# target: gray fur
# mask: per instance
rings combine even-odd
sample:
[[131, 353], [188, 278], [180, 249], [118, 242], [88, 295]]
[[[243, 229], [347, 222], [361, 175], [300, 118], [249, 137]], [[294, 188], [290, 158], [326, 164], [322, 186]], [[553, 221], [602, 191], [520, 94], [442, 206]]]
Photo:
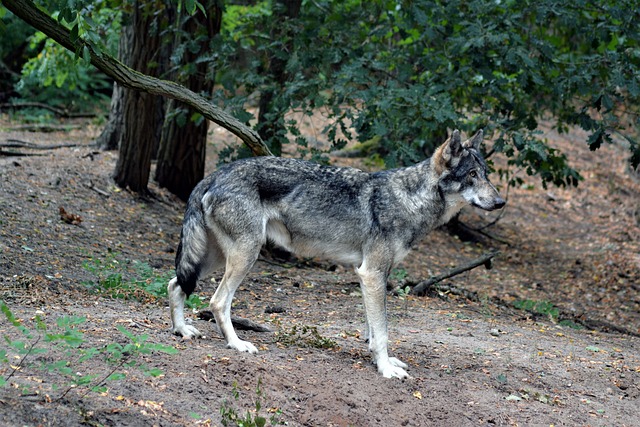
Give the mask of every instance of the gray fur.
[[230, 311], [233, 294], [257, 259], [261, 247], [269, 240], [299, 256], [324, 258], [353, 266], [360, 279], [366, 315], [369, 346], [379, 370], [385, 377], [406, 377], [405, 364], [387, 354], [386, 281], [393, 266], [403, 259], [413, 245], [432, 230], [445, 223], [467, 203], [490, 211], [502, 207], [505, 202], [487, 179], [487, 168], [478, 150], [482, 137], [482, 131], [469, 140], [461, 142], [459, 132], [455, 131], [430, 159], [410, 167], [369, 174], [358, 169], [321, 166], [307, 161], [272, 157], [259, 157], [238, 161], [222, 167], [198, 184], [188, 201], [176, 263], [177, 276], [168, 285], [174, 333], [187, 337], [200, 336], [200, 331], [185, 323], [183, 313], [184, 299], [194, 290], [196, 281], [223, 267], [226, 272], [209, 305], [229, 347], [253, 353], [258, 351], [252, 344], [239, 339], [230, 323]]

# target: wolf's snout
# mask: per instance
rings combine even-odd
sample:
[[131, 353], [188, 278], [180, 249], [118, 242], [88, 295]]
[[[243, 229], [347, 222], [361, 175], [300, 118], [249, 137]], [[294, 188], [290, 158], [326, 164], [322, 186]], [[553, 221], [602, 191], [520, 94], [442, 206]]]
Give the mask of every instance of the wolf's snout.
[[494, 199], [494, 202], [492, 210], [495, 210], [503, 208], [505, 206], [506, 202], [504, 199], [499, 196], [498, 197]]

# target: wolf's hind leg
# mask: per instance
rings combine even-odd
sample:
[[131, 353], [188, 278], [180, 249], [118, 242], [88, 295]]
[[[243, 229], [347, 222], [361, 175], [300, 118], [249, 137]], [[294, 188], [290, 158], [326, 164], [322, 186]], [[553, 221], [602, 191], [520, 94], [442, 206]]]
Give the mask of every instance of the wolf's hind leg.
[[195, 338], [203, 336], [196, 328], [186, 323], [184, 316], [184, 303], [187, 297], [187, 296], [178, 283], [177, 277], [170, 280], [167, 288], [172, 326], [171, 333], [187, 338]]
[[227, 261], [224, 275], [215, 293], [210, 302], [210, 309], [213, 313], [221, 332], [227, 343], [227, 347], [235, 349], [242, 352], [257, 353], [257, 349], [252, 343], [240, 339], [237, 335], [231, 322], [231, 307], [233, 298], [237, 289], [257, 259], [261, 248], [261, 241], [254, 244], [242, 244], [232, 247], [227, 254]]

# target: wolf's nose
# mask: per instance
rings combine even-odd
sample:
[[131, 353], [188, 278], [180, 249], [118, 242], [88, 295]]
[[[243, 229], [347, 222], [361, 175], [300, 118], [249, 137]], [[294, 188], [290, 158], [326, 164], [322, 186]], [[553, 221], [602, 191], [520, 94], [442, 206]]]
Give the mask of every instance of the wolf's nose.
[[505, 206], [506, 202], [503, 198], [499, 197], [497, 197], [494, 201], [494, 209], [499, 209]]

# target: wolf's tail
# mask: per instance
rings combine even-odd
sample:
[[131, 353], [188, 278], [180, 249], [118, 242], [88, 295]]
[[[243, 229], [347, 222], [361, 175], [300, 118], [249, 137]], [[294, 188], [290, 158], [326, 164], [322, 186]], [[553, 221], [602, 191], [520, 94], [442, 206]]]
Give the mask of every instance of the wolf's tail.
[[177, 251], [175, 265], [178, 283], [188, 297], [194, 290], [207, 258], [208, 240], [208, 233], [206, 228], [202, 206], [190, 201], [186, 210], [181, 233], [180, 242]]

